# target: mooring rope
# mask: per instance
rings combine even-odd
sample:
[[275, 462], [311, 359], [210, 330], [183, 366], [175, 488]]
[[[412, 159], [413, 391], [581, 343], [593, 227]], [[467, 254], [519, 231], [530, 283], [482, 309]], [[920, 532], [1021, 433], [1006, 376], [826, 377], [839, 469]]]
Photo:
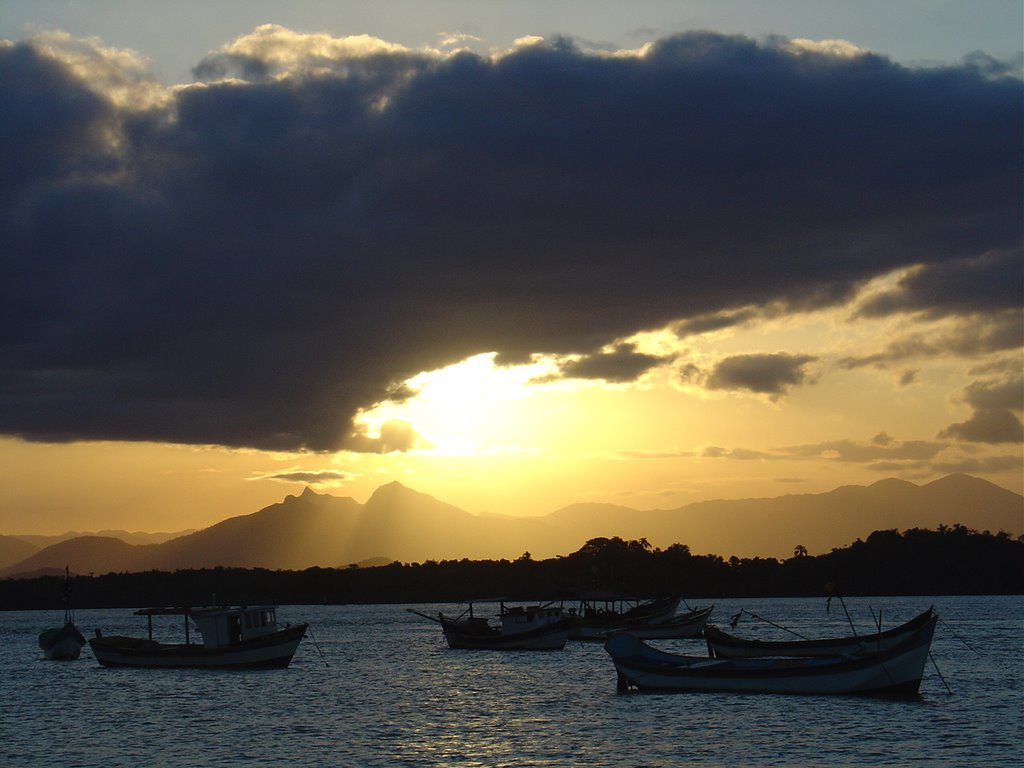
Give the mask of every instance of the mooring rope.
[[929, 649], [929, 659], [931, 660], [936, 672], [946, 688], [948, 694], [952, 695], [953, 693], [950, 687], [941, 672], [935, 660], [933, 655]]
[[939, 620], [948, 631], [956, 638], [961, 641], [964, 645], [978, 656], [980, 657], [983, 655], [969, 644], [966, 640], [957, 634], [948, 623], [941, 619], [941, 616]]
[[315, 637], [311, 626], [307, 625], [307, 631], [309, 635], [311, 640], [318, 651], [321, 658], [325, 665], [325, 667], [329, 668], [329, 664], [320, 646]]
[[735, 628], [739, 615], [744, 613], [757, 620], [763, 621], [775, 627], [791, 634], [803, 640], [808, 640], [809, 638], [795, 631], [759, 615], [742, 608], [741, 611], [736, 616], [734, 622], [730, 622], [730, 625]]

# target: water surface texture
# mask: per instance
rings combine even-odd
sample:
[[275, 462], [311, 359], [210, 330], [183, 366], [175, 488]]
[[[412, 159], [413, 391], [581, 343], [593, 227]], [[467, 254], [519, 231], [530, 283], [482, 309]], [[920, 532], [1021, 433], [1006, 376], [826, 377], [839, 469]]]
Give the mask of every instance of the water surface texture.
[[[1024, 645], [1024, 601], [1019, 597], [847, 598], [858, 631], [872, 631], [870, 608], [882, 610], [883, 627], [894, 626], [933, 604], [941, 616], [932, 650], [936, 666], [928, 665], [918, 700], [721, 694], [618, 694], [614, 667], [601, 645], [571, 642], [562, 652], [484, 652], [447, 650], [438, 626], [406, 612], [403, 606], [281, 606], [280, 621], [310, 621], [311, 630], [288, 669], [267, 671], [124, 670], [100, 668], [87, 646], [78, 662], [47, 662], [36, 645], [37, 634], [61, 618], [54, 612], [0, 612], [0, 667], [5, 688], [0, 703], [0, 764], [7, 766], [677, 766], [686, 765], [771, 766], [998, 766], [1017, 764], [1024, 735], [1022, 681]], [[824, 598], [718, 601], [711, 620], [724, 625], [741, 607], [808, 635], [849, 634], [848, 620], [836, 600], [827, 614]], [[76, 620], [84, 634], [144, 634], [146, 621], [127, 610], [78, 610]], [[179, 640], [183, 621], [178, 617], [154, 624], [158, 639]], [[670, 651], [707, 654], [700, 640], [656, 642]], [[770, 626], [745, 617], [736, 632], [778, 637]], [[417, 605], [422, 612], [456, 611], [453, 605]], [[707, 603], [689, 598], [692, 608]]]

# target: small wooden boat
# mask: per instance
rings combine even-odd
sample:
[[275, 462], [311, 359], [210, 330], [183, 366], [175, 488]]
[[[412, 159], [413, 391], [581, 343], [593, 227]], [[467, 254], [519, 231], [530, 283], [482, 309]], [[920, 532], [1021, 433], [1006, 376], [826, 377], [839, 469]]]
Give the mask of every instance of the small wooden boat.
[[43, 651], [45, 658], [49, 660], [78, 660], [82, 648], [85, 644], [86, 640], [71, 619], [67, 619], [62, 627], [49, 629], [39, 634], [38, 642], [39, 646]]
[[679, 614], [667, 621], [651, 624], [643, 624], [628, 626], [621, 630], [641, 639], [681, 639], [701, 637], [714, 606]]
[[938, 616], [933, 614], [924, 625], [919, 627], [899, 644], [881, 652], [853, 656], [736, 658], [728, 659], [686, 656], [661, 651], [628, 634], [613, 635], [604, 645], [618, 672], [619, 690], [634, 688], [654, 691], [731, 692], [840, 695], [849, 694], [912, 695], [918, 692]]
[[66, 565], [64, 587], [64, 622], [62, 626], [45, 630], [38, 636], [38, 644], [47, 660], [77, 660], [86, 640], [74, 623], [70, 601], [71, 581], [68, 567]]
[[[591, 595], [583, 597], [578, 609], [570, 609], [569, 613], [572, 623], [569, 638], [588, 641], [603, 641], [616, 632], [637, 632], [674, 621], [682, 595], [651, 599], [628, 599], [605, 595], [599, 596]], [[686, 621], [680, 622], [678, 629], [685, 629], [690, 620], [700, 620], [693, 615], [700, 612], [690, 612]], [[667, 635], [646, 635], [650, 637], [677, 637], [690, 635], [671, 634]]]
[[[98, 662], [105, 667], [195, 668], [227, 669], [287, 668], [307, 628], [307, 623], [279, 627], [276, 618], [276, 606], [237, 607], [199, 607], [149, 608], [138, 610], [134, 614], [148, 617], [149, 628], [148, 638], [116, 636], [103, 636], [99, 629], [89, 643]], [[153, 616], [182, 615], [185, 621], [185, 643], [172, 644], [153, 641]], [[189, 621], [194, 623], [202, 638], [202, 644], [190, 642]]]
[[498, 616], [494, 619], [474, 615], [473, 603], [469, 603], [467, 610], [455, 619], [446, 617], [439, 611], [437, 618], [408, 608], [410, 612], [440, 624], [449, 648], [454, 649], [489, 650], [562, 650], [569, 636], [570, 623], [561, 608], [551, 604], [507, 607], [503, 600], [498, 600], [500, 606]]
[[722, 658], [747, 658], [771, 656], [809, 657], [816, 656], [855, 655], [880, 652], [898, 645], [930, 621], [935, 612], [930, 608], [904, 624], [876, 633], [848, 637], [775, 641], [739, 638], [713, 625], [705, 627], [704, 634], [710, 656]]

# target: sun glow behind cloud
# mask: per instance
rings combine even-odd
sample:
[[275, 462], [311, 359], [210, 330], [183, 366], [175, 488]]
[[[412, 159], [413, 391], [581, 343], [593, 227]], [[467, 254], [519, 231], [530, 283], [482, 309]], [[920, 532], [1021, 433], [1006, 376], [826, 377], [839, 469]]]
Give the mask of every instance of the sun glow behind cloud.
[[436, 455], [465, 456], [481, 453], [523, 450], [513, 442], [523, 436], [524, 400], [530, 392], [529, 382], [550, 373], [552, 362], [545, 360], [524, 365], [499, 366], [494, 363], [495, 353], [484, 353], [438, 370], [423, 372], [404, 382], [403, 388], [416, 394], [402, 402], [388, 401], [360, 412], [355, 424], [371, 436], [379, 436], [386, 423], [397, 421], [410, 423], [422, 439], [420, 450]]

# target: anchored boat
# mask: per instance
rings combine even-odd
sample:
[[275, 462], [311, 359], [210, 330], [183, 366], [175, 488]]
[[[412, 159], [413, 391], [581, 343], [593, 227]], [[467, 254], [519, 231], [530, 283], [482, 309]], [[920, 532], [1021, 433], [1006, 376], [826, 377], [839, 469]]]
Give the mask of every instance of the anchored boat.
[[659, 650], [628, 634], [612, 636], [604, 646], [617, 669], [619, 690], [687, 691], [807, 694], [857, 694], [912, 695], [918, 692], [938, 617], [933, 613], [928, 620], [899, 643], [881, 652], [852, 655], [808, 657], [714, 658], [685, 656]]
[[725, 658], [780, 656], [806, 657], [813, 656], [857, 655], [884, 651], [900, 644], [931, 620], [934, 614], [932, 607], [905, 623], [887, 630], [869, 634], [832, 638], [773, 641], [742, 638], [732, 635], [713, 625], [705, 626], [704, 633], [710, 656]]
[[503, 600], [497, 600], [501, 606], [497, 618], [480, 617], [474, 614], [472, 602], [460, 616], [453, 618], [445, 617], [441, 612], [435, 617], [410, 609], [410, 612], [440, 624], [450, 649], [495, 650], [563, 650], [569, 636], [570, 622], [560, 607], [550, 604], [507, 607]]
[[682, 599], [681, 595], [650, 599], [628, 599], [605, 595], [588, 595], [581, 600], [579, 608], [570, 610], [571, 627], [569, 638], [587, 641], [604, 641], [614, 633], [626, 632], [648, 639], [686, 638], [699, 636], [711, 612], [711, 608], [697, 610], [677, 615], [678, 607]]
[[49, 660], [75, 660], [79, 658], [81, 650], [85, 644], [86, 640], [71, 619], [67, 619], [62, 627], [49, 629], [39, 634], [38, 645], [43, 651], [45, 658]]
[[[255, 668], [283, 668], [288, 666], [309, 625], [303, 623], [281, 627], [276, 621], [276, 606], [252, 606], [224, 607], [162, 607], [139, 609], [134, 614], [148, 618], [148, 637], [103, 636], [99, 629], [89, 643], [98, 662], [105, 667], [196, 668], [238, 669]], [[185, 642], [170, 644], [153, 640], [153, 616], [179, 615], [185, 618]], [[190, 622], [194, 624], [201, 636], [202, 643], [191, 642]]]
[[64, 624], [60, 627], [45, 630], [38, 636], [38, 644], [47, 660], [77, 660], [86, 640], [74, 623], [70, 600], [71, 581], [68, 567], [66, 565], [65, 574], [63, 602], [64, 600]]

